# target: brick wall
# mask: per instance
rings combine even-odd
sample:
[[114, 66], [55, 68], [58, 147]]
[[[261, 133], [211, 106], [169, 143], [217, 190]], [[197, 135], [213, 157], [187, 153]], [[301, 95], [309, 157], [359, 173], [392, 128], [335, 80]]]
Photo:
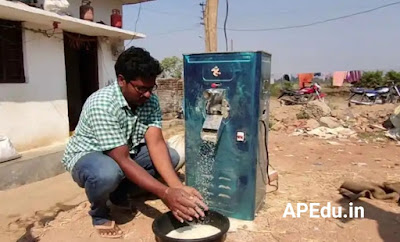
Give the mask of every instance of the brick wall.
[[183, 97], [183, 79], [157, 79], [158, 90], [154, 93], [159, 97], [160, 105], [162, 110], [163, 116], [163, 120], [168, 120], [176, 118], [180, 116]]

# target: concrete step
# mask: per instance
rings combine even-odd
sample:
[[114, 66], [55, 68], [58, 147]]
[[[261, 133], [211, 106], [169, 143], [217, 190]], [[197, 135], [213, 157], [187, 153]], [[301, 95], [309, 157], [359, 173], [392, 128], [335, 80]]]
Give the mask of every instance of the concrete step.
[[24, 152], [21, 153], [22, 157], [21, 158], [1, 163], [0, 166], [0, 190], [4, 190], [17, 187], [26, 184], [38, 181], [58, 175], [66, 171], [65, 170], [61, 162], [65, 147], [65, 144], [58, 144]]
[[[61, 162], [64, 152], [66, 144], [63, 143], [24, 152], [21, 153], [22, 157], [17, 159], [0, 163], [0, 191], [21, 186], [22, 185], [46, 179], [60, 174], [66, 172]], [[171, 129], [175, 127], [183, 127], [184, 120], [177, 119], [173, 119], [163, 122], [163, 128], [167, 131], [164, 138], [168, 139], [173, 134], [177, 133]]]

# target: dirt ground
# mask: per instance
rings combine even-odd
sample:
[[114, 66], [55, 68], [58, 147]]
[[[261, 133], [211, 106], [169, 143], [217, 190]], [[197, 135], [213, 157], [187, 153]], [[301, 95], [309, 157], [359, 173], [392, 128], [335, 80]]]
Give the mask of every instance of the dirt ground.
[[[400, 207], [393, 201], [374, 200], [363, 198], [355, 202], [353, 206], [363, 206], [365, 217], [356, 219], [310, 218], [308, 214], [302, 214], [300, 218], [283, 217], [287, 204], [292, 203], [294, 207], [299, 203], [320, 203], [323, 207], [329, 202], [334, 206], [347, 209], [349, 202], [338, 193], [338, 188], [346, 180], [382, 182], [389, 181], [400, 181], [400, 149], [396, 142], [388, 140], [369, 141], [357, 138], [353, 139], [329, 141], [305, 136], [292, 136], [288, 133], [271, 131], [269, 135], [270, 163], [279, 173], [278, 191], [273, 187], [268, 187], [265, 204], [252, 225], [240, 227], [229, 233], [227, 238], [227, 242], [253, 241], [400, 241]], [[5, 216], [0, 223], [0, 241], [41, 241], [45, 242], [64, 241], [72, 242], [85, 241], [110, 241], [99, 237], [91, 227], [91, 221], [88, 215], [89, 206], [82, 190], [77, 189], [67, 173], [57, 177], [0, 193], [2, 198], [11, 197], [15, 200], [1, 201], [2, 211], [12, 206], [14, 211], [0, 212]], [[154, 241], [151, 225], [154, 218], [168, 209], [158, 200], [148, 200], [135, 203], [137, 210], [133, 213], [124, 213], [114, 210], [113, 214], [125, 233], [124, 239], [113, 241]], [[53, 197], [62, 196], [66, 189], [77, 191], [73, 198], [66, 203], [59, 203], [51, 207], [42, 206], [41, 209], [33, 212], [25, 207], [46, 200], [46, 196]], [[274, 101], [271, 105], [271, 111], [277, 113], [289, 107], [280, 108]], [[48, 188], [50, 192], [41, 197], [33, 196], [38, 190]], [[16, 202], [27, 206], [21, 206], [21, 212], [14, 208]], [[393, 108], [391, 105], [382, 108]], [[169, 135], [175, 132], [168, 130]], [[359, 110], [359, 106], [352, 109]]]

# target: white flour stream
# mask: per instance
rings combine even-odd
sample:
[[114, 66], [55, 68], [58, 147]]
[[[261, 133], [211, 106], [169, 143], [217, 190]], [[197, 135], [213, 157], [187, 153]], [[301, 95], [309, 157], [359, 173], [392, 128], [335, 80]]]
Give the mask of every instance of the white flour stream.
[[199, 225], [188, 226], [182, 227], [172, 231], [165, 236], [176, 239], [199, 239], [208, 237], [216, 234], [220, 232], [221, 230], [213, 226], [209, 225], [205, 225], [197, 224]]

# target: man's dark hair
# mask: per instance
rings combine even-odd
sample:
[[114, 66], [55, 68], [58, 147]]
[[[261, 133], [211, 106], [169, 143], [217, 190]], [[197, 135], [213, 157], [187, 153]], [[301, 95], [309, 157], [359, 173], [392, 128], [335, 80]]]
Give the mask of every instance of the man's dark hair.
[[123, 52], [118, 58], [115, 65], [115, 71], [117, 76], [120, 75], [124, 76], [125, 80], [128, 82], [136, 79], [141, 78], [145, 81], [153, 79], [163, 72], [159, 62], [151, 56], [149, 52], [141, 48], [134, 47], [132, 46]]

